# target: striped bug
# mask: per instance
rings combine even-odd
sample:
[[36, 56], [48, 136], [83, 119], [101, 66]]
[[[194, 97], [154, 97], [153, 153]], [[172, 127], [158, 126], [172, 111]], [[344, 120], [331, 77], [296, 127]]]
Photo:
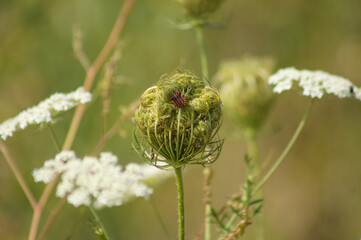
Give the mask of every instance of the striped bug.
[[172, 95], [171, 100], [175, 106], [175, 107], [179, 108], [183, 108], [186, 104], [186, 100], [182, 93], [178, 91], [179, 92], [176, 92]]

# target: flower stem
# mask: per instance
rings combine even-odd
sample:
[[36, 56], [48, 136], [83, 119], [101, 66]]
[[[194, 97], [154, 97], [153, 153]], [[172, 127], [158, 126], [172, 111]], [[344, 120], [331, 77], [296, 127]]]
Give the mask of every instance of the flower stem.
[[[87, 71], [86, 77], [84, 81], [84, 88], [86, 91], [90, 91], [96, 76], [102, 66], [115, 46], [118, 40], [119, 36], [122, 31], [128, 17], [136, 1], [137, 0], [126, 0], [122, 7], [107, 41], [103, 47], [103, 48], [93, 63]], [[40, 202], [38, 207], [34, 213], [31, 225], [31, 231], [30, 229], [29, 239], [35, 239], [37, 230], [39, 223], [42, 210], [48, 199], [49, 195], [56, 183], [57, 177], [55, 177], [46, 187], [41, 196]], [[69, 150], [72, 145], [79, 127], [80, 122], [83, 116], [85, 109], [85, 104], [80, 104], [76, 109], [70, 126], [65, 140], [63, 145], [62, 150]]]
[[184, 213], [184, 196], [183, 185], [182, 172], [182, 168], [175, 168], [176, 180], [177, 186], [178, 206], [178, 240], [184, 240], [185, 238], [184, 219], [185, 218]]
[[280, 165], [287, 155], [293, 146], [300, 134], [304, 126], [309, 115], [310, 110], [313, 104], [313, 99], [311, 99], [309, 104], [302, 119], [301, 120], [297, 128], [290, 141], [278, 159], [269, 171], [257, 185], [253, 191], [251, 195], [253, 196], [256, 192], [260, 190], [262, 187], [272, 175]]
[[85, 206], [82, 206], [79, 211], [79, 213], [77, 219], [73, 225], [72, 229], [71, 230], [66, 239], [66, 240], [70, 240], [73, 236], [78, 228], [80, 224], [86, 208]]
[[[257, 175], [258, 177], [260, 173], [260, 166], [259, 155], [257, 139], [255, 134], [252, 134], [252, 137], [251, 137], [246, 140], [247, 144], [248, 154], [249, 155], [252, 166], [251, 171], [246, 174], [252, 179], [256, 179]], [[256, 235], [256, 239], [259, 240], [264, 240], [264, 219], [263, 214], [264, 213], [260, 212], [255, 217], [254, 223], [255, 221]], [[258, 200], [263, 198], [263, 193], [261, 189], [255, 196]]]
[[[104, 63], [107, 58], [116, 45], [118, 38], [133, 7], [136, 1], [137, 0], [127, 0], [124, 4], [120, 12], [113, 28], [110, 34], [106, 43], [94, 62], [90, 67], [87, 73], [84, 83], [84, 89], [89, 92], [93, 84], [95, 78], [99, 70]], [[64, 144], [63, 146], [63, 150], [69, 150], [71, 147], [78, 129], [81, 120], [85, 110], [85, 105], [80, 104], [76, 109]]]
[[102, 233], [106, 240], [110, 240], [109, 236], [100, 219], [98, 215], [92, 206], [89, 206], [89, 208], [97, 223], [98, 224], [100, 225]]
[[51, 124], [47, 124], [48, 129], [52, 138], [54, 144], [58, 152], [62, 151], [61, 150], [60, 145], [57, 139], [53, 128]]
[[211, 197], [210, 186], [210, 182], [212, 175], [212, 171], [210, 167], [208, 166], [207, 165], [203, 171], [204, 177], [204, 187], [205, 195], [204, 199], [205, 207], [205, 221], [204, 223], [205, 229], [204, 235], [205, 233], [204, 239], [206, 240], [210, 240], [211, 238], [211, 226], [212, 222], [211, 220], [212, 214]]
[[203, 30], [202, 26], [196, 26], [195, 29], [197, 37], [197, 40], [200, 51], [200, 55], [202, 71], [203, 76], [204, 76], [208, 83], [210, 83], [209, 77], [209, 73], [208, 60], [206, 48], [205, 43]]
[[39, 236], [38, 240], [43, 240], [46, 234], [49, 229], [50, 226], [53, 222], [56, 216], [62, 208], [66, 202], [66, 198], [64, 198], [60, 200], [59, 201], [56, 205], [52, 210], [50, 214], [50, 215], [45, 223], [45, 224]]
[[35, 209], [37, 204], [37, 203], [29, 188], [26, 183], [21, 174], [15, 163], [11, 157], [6, 146], [5, 145], [1, 140], [0, 143], [0, 150], [11, 169], [17, 180], [20, 186], [24, 192], [30, 203], [33, 209]]
[[[208, 57], [206, 47], [205, 45], [204, 34], [202, 26], [196, 26], [195, 29], [197, 37], [197, 41], [200, 51], [200, 57], [201, 61], [202, 73], [208, 84], [210, 84], [209, 74], [209, 70]], [[210, 197], [211, 196], [205, 197], [209, 199], [205, 202], [205, 217], [204, 222], [205, 230], [204, 228], [205, 236], [205, 240], [210, 240], [211, 238], [211, 216], [212, 218], [211, 211], [211, 204]], [[206, 172], [212, 170], [208, 167], [206, 167], [203, 173], [205, 176], [210, 175]], [[210, 192], [210, 184], [208, 183], [208, 192]], [[207, 184], [205, 181], [204, 185], [206, 185]]]

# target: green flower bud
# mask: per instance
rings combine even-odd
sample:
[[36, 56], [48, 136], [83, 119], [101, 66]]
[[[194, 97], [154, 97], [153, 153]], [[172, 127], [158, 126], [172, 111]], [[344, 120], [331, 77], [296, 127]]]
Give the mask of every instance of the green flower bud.
[[[135, 126], [134, 137], [134, 148], [138, 153], [152, 164], [161, 167], [166, 167], [171, 166], [175, 168], [181, 167], [187, 164], [207, 164], [211, 163], [217, 159], [223, 144], [223, 140], [212, 140], [216, 135], [221, 124], [222, 120], [222, 104], [218, 93], [216, 89], [210, 86], [202, 79], [198, 77], [191, 72], [186, 70], [176, 70], [178, 71], [162, 76], [157, 85], [146, 90], [141, 97], [141, 103], [133, 118], [133, 122]], [[178, 100], [171, 100], [178, 96]]]
[[271, 86], [268, 84], [268, 80], [273, 68], [273, 62], [269, 59], [244, 58], [246, 59], [230, 61], [222, 63], [216, 75], [216, 81], [220, 83], [220, 91], [227, 116], [232, 123], [240, 129], [246, 138], [253, 137], [258, 133], [267, 116], [273, 101], [273, 94]]
[[219, 7], [223, 0], [177, 0], [183, 7], [188, 15], [195, 18], [199, 18], [205, 15], [215, 12]]

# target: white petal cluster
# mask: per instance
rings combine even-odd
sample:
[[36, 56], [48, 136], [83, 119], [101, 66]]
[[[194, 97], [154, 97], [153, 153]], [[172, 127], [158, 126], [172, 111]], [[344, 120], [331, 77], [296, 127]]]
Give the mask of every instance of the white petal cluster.
[[[81, 205], [88, 206], [92, 204], [95, 208], [118, 206], [126, 202], [135, 197], [147, 197], [154, 191], [144, 183], [147, 177], [153, 177], [162, 170], [158, 170], [150, 175], [148, 170], [144, 171], [145, 166], [143, 166], [133, 163], [128, 164], [123, 171], [121, 166], [117, 165], [118, 160], [116, 156], [110, 153], [101, 153], [99, 158], [86, 156], [82, 159], [77, 158], [73, 151], [63, 151], [56, 155], [56, 157], [45, 162], [42, 168], [34, 170], [33, 175], [36, 182], [40, 182], [49, 183], [57, 174], [61, 175], [61, 180], [57, 187], [56, 195], [62, 198], [66, 197], [69, 203], [77, 207]], [[146, 176], [145, 172], [148, 172]]]
[[361, 101], [361, 89], [354, 86], [352, 82], [344, 78], [337, 76], [321, 71], [298, 70], [294, 68], [287, 68], [280, 70], [269, 78], [269, 84], [275, 85], [274, 86], [273, 92], [279, 93], [291, 89], [294, 83], [303, 89], [303, 95], [312, 97], [313, 98], [322, 98], [324, 94], [332, 94], [340, 98], [350, 97], [354, 96]]
[[29, 125], [39, 124], [44, 123], [48, 123], [52, 121], [54, 116], [58, 113], [72, 108], [76, 106], [80, 103], [84, 104], [91, 101], [91, 94], [87, 92], [81, 87], [75, 91], [67, 94], [57, 93], [51, 96], [47, 99], [42, 101], [36, 106], [27, 109], [23, 111], [15, 117], [4, 122], [0, 126], [0, 137], [4, 140], [13, 135], [14, 132], [25, 128]]

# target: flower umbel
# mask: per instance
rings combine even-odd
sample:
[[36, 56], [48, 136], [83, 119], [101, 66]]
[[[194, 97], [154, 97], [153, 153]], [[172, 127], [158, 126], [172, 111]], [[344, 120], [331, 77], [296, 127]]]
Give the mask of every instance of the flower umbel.
[[128, 164], [123, 171], [121, 166], [117, 165], [118, 158], [111, 153], [101, 153], [99, 158], [87, 156], [82, 159], [77, 158], [73, 151], [63, 151], [56, 155], [56, 157], [45, 162], [42, 168], [34, 170], [33, 175], [36, 182], [40, 182], [49, 183], [57, 174], [61, 174], [61, 180], [58, 185], [56, 195], [62, 198], [66, 197], [69, 203], [77, 207], [81, 205], [88, 206], [92, 204], [95, 208], [118, 206], [126, 202], [135, 197], [147, 197], [154, 191], [142, 182], [160, 173], [154, 172], [146, 176], [142, 171], [149, 166], [143, 166], [133, 163]]
[[346, 79], [339, 76], [332, 75], [328, 73], [321, 71], [298, 70], [294, 68], [287, 68], [280, 70], [269, 78], [269, 83], [274, 85], [273, 92], [279, 93], [291, 89], [294, 83], [303, 89], [303, 95], [312, 97], [313, 98], [322, 98], [326, 94], [331, 94], [336, 96], [340, 98], [352, 97], [353, 96], [361, 101], [361, 89], [355, 86], [354, 86], [352, 82]]
[[[222, 121], [222, 110], [220, 97], [216, 89], [210, 86], [203, 80], [187, 70], [177, 70], [175, 72], [162, 76], [157, 85], [146, 90], [141, 97], [141, 103], [139, 108], [136, 112], [133, 121], [135, 125], [134, 138], [135, 136], [134, 148], [138, 153], [152, 164], [161, 167], [166, 167], [170, 166], [177, 168], [190, 164], [207, 164], [211, 163], [217, 159], [223, 144], [223, 140], [212, 140], [217, 133]], [[177, 92], [181, 93], [186, 101], [185, 106], [181, 108], [172, 102], [171, 98]]]
[[51, 96], [47, 99], [42, 101], [36, 106], [29, 108], [25, 110], [15, 117], [4, 122], [0, 126], [0, 137], [4, 140], [13, 135], [14, 132], [19, 130], [24, 129], [29, 125], [39, 124], [44, 123], [49, 123], [53, 121], [53, 117], [60, 112], [68, 110], [76, 106], [80, 103], [84, 104], [91, 101], [91, 94], [87, 92], [81, 87], [75, 91], [67, 94], [57, 93]]

